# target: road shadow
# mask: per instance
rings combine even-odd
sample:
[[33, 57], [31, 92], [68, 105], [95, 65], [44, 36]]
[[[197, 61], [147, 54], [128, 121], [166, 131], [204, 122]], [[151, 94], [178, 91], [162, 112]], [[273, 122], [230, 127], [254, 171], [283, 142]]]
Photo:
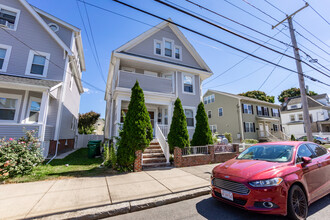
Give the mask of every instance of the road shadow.
[[[196, 204], [196, 209], [199, 214], [205, 218], [214, 220], [217, 219], [229, 219], [233, 220], [238, 219], [261, 220], [267, 219], [268, 220], [283, 220], [288, 219], [287, 217], [261, 214], [251, 212], [237, 208], [221, 202], [211, 197], [203, 200]], [[310, 216], [323, 209], [330, 205], [330, 195], [328, 195], [312, 204], [309, 208], [309, 216]]]

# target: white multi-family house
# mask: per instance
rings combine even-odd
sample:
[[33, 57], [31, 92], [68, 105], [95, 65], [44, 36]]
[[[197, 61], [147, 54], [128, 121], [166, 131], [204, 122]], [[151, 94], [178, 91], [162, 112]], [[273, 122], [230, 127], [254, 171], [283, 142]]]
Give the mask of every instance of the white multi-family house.
[[[329, 98], [327, 94], [319, 94], [321, 95], [309, 96], [307, 98], [309, 111], [312, 131], [313, 135], [317, 135], [330, 136], [330, 118], [329, 120], [330, 112], [330, 107]], [[301, 137], [306, 135], [306, 133], [303, 121], [303, 113], [301, 101], [301, 97], [294, 97], [288, 99], [283, 103], [282, 107], [281, 116], [284, 130], [287, 135], [293, 135], [297, 138]]]
[[[181, 100], [182, 104], [187, 120], [188, 131], [191, 139], [194, 132], [196, 123], [195, 118], [198, 104], [202, 101], [202, 96], [201, 85], [203, 81], [212, 75], [212, 72], [194, 48], [179, 29], [168, 21], [165, 21], [150, 29], [112, 52], [105, 97], [106, 103], [105, 134], [105, 138], [110, 139], [115, 136], [118, 136], [118, 131], [123, 121], [123, 115], [127, 110], [130, 99], [131, 89], [137, 80], [144, 92], [146, 105], [154, 131], [155, 136], [165, 152], [166, 139], [171, 122], [174, 106], [174, 102], [178, 96]], [[167, 153], [164, 152], [168, 162]]]
[[0, 0], [0, 138], [18, 138], [24, 135], [24, 130], [36, 130], [44, 150], [44, 155], [55, 154], [59, 151], [73, 148], [75, 141], [80, 100], [83, 89], [81, 81], [82, 73], [85, 69], [85, 65], [81, 35], [81, 30], [39, 9], [32, 6], [24, 0]]

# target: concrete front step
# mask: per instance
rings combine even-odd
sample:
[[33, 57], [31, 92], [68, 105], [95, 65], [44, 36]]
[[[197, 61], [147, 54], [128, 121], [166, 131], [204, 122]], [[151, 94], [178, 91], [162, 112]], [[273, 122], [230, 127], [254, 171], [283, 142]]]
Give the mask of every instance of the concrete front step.
[[161, 146], [159, 145], [152, 145], [147, 148], [145, 149], [161, 149]]
[[167, 163], [165, 162], [161, 163], [155, 163], [143, 164], [143, 169], [149, 168], [162, 167], [166, 167], [167, 165]]
[[146, 164], [162, 163], [166, 162], [166, 158], [165, 157], [163, 158], [147, 158], [143, 159], [143, 165]]
[[162, 153], [143, 153], [143, 158], [165, 158], [164, 154]]

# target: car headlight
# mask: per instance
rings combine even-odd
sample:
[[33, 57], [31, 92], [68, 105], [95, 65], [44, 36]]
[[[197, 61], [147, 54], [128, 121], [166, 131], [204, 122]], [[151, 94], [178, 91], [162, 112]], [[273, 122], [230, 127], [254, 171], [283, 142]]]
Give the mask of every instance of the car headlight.
[[276, 177], [278, 178], [274, 178], [265, 180], [260, 180], [249, 182], [250, 185], [254, 187], [265, 187], [274, 186], [278, 186], [283, 180], [282, 178]]

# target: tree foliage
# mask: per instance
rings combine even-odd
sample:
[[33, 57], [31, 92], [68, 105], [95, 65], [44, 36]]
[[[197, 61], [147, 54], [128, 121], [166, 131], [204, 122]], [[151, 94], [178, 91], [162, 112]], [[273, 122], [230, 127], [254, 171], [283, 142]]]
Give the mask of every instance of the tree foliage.
[[259, 100], [268, 102], [273, 103], [275, 102], [275, 97], [273, 96], [268, 96], [265, 92], [256, 90], [252, 91], [250, 91], [243, 93], [242, 93], [238, 95], [245, 96], [251, 98], [257, 99]]
[[188, 134], [186, 118], [184, 111], [182, 107], [181, 100], [177, 98], [174, 104], [174, 110], [169, 134], [168, 135], [168, 143], [170, 148], [170, 152], [173, 153], [174, 149], [174, 147], [184, 148], [189, 146], [189, 134]]
[[138, 82], [136, 82], [132, 89], [130, 101], [125, 119], [123, 125], [123, 129], [120, 133], [120, 138], [118, 150], [117, 161], [119, 166], [124, 169], [131, 169], [134, 163], [135, 157], [135, 152], [138, 150], [143, 150], [148, 147], [153, 137], [153, 131], [152, 126], [150, 120], [149, 114], [145, 105], [144, 96], [143, 90], [140, 87]]
[[201, 146], [211, 144], [213, 143], [212, 137], [212, 133], [209, 126], [207, 115], [205, 111], [204, 105], [202, 101], [198, 106], [198, 108], [196, 116], [196, 127], [191, 143], [192, 146]]
[[[282, 103], [286, 100], [284, 99], [287, 98], [299, 96], [301, 95], [300, 90], [299, 88], [293, 88], [295, 87], [288, 89], [281, 92], [281, 93], [278, 97], [278, 101]], [[312, 96], [317, 95], [317, 93], [313, 91], [309, 91], [307, 94], [307, 95]]]
[[100, 114], [93, 111], [90, 111], [90, 112], [83, 114], [79, 114], [78, 129], [79, 134], [92, 134], [95, 129], [94, 124], [96, 123], [100, 116]]

